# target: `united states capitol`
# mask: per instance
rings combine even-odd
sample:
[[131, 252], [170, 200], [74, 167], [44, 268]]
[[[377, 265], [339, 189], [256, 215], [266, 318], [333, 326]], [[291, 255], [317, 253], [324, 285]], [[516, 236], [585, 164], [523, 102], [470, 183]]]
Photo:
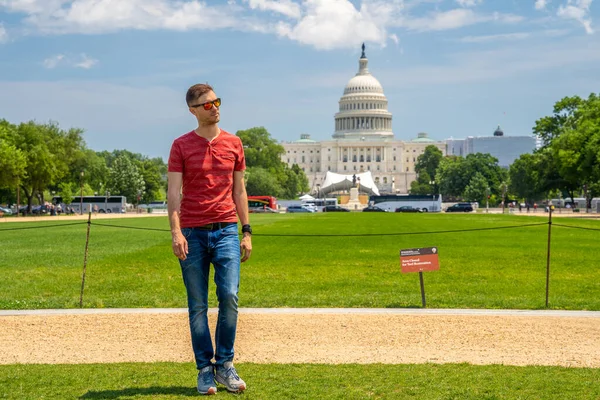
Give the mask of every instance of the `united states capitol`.
[[536, 146], [536, 139], [533, 135], [505, 136], [499, 127], [488, 136], [472, 137], [461, 139], [433, 140], [425, 133], [419, 133], [410, 140], [397, 139], [393, 132], [392, 115], [388, 110], [388, 101], [381, 84], [369, 71], [364, 43], [357, 74], [348, 81], [339, 102], [338, 112], [334, 114], [335, 129], [331, 140], [318, 142], [310, 138], [310, 134], [302, 134], [299, 140], [291, 142], [282, 142], [285, 152], [280, 159], [290, 166], [296, 164], [303, 169], [308, 178], [311, 192], [316, 193], [319, 188], [328, 192], [334, 191], [331, 187], [327, 188], [332, 181], [351, 181], [352, 177], [362, 179], [361, 192], [370, 194], [389, 193], [403, 194], [410, 192], [410, 183], [418, 178], [415, 168], [418, 156], [422, 154], [429, 145], [436, 146], [445, 155], [465, 156], [471, 153], [480, 152], [490, 153], [499, 160], [499, 165], [506, 167], [522, 154], [532, 152]]

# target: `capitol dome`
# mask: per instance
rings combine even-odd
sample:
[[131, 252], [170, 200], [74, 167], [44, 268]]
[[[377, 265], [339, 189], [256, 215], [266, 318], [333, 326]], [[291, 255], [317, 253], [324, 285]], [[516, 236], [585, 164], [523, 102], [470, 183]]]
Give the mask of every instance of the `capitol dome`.
[[388, 112], [388, 102], [380, 82], [368, 71], [368, 60], [365, 54], [365, 47], [363, 43], [361, 57], [359, 61], [359, 69], [356, 75], [349, 80], [339, 101], [339, 112], [335, 114], [335, 128], [334, 139], [372, 140], [393, 138], [392, 125], [392, 114]]
[[357, 75], [351, 79], [347, 84], [344, 91], [344, 95], [354, 93], [379, 93], [383, 94], [383, 88], [380, 83], [376, 78], [369, 74], [370, 75]]

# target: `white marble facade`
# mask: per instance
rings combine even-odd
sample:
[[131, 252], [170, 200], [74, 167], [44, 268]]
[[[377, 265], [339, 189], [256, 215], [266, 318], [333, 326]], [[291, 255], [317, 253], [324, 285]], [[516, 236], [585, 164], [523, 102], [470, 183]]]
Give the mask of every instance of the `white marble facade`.
[[388, 110], [388, 102], [381, 85], [378, 80], [369, 73], [368, 64], [363, 45], [363, 52], [359, 61], [359, 71], [347, 84], [339, 101], [339, 109], [334, 118], [335, 130], [331, 140], [319, 142], [310, 139], [310, 135], [304, 133], [298, 141], [281, 143], [286, 151], [281, 160], [291, 166], [296, 163], [304, 170], [309, 180], [312, 192], [316, 192], [317, 184], [322, 185], [327, 171], [349, 175], [370, 170], [380, 193], [407, 193], [412, 181], [416, 179], [415, 166], [416, 160], [428, 145], [435, 145], [446, 155], [446, 143], [429, 139], [425, 133], [419, 133], [417, 138], [407, 141], [399, 140], [394, 137], [392, 126], [392, 115]]

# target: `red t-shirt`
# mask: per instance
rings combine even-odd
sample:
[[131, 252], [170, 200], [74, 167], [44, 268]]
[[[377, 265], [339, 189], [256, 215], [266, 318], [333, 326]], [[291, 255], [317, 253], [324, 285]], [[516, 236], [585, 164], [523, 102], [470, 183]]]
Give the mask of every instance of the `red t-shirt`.
[[233, 171], [245, 171], [245, 156], [240, 138], [225, 131], [221, 130], [219, 135], [210, 142], [192, 131], [181, 136], [174, 141], [171, 148], [168, 164], [168, 172], [182, 172], [182, 195], [180, 210], [180, 227], [185, 228], [200, 226], [215, 222], [237, 222], [236, 209], [232, 194], [233, 184]]

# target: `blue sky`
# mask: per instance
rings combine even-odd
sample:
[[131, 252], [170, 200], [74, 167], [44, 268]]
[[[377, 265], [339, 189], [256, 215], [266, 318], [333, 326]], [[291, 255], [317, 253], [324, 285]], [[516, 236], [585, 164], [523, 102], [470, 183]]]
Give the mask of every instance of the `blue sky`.
[[586, 0], [220, 0], [210, 1], [172, 0], [0, 0], [0, 117], [15, 123], [29, 120], [58, 122], [62, 128], [83, 127], [88, 146], [95, 150], [125, 149], [166, 159], [173, 139], [196, 126], [185, 105], [185, 91], [193, 83], [210, 82], [223, 100], [220, 126], [230, 132], [262, 125], [279, 141], [297, 140], [302, 132], [319, 141], [332, 138], [335, 114], [345, 83], [357, 73], [361, 42], [366, 42], [370, 72], [382, 83], [393, 117], [394, 132], [397, 139], [409, 140], [424, 130], [434, 139], [490, 135], [499, 123], [507, 135], [530, 134], [536, 119], [551, 113], [553, 104], [563, 97], [600, 91], [600, 44], [596, 24], [600, 14], [600, 1]]

